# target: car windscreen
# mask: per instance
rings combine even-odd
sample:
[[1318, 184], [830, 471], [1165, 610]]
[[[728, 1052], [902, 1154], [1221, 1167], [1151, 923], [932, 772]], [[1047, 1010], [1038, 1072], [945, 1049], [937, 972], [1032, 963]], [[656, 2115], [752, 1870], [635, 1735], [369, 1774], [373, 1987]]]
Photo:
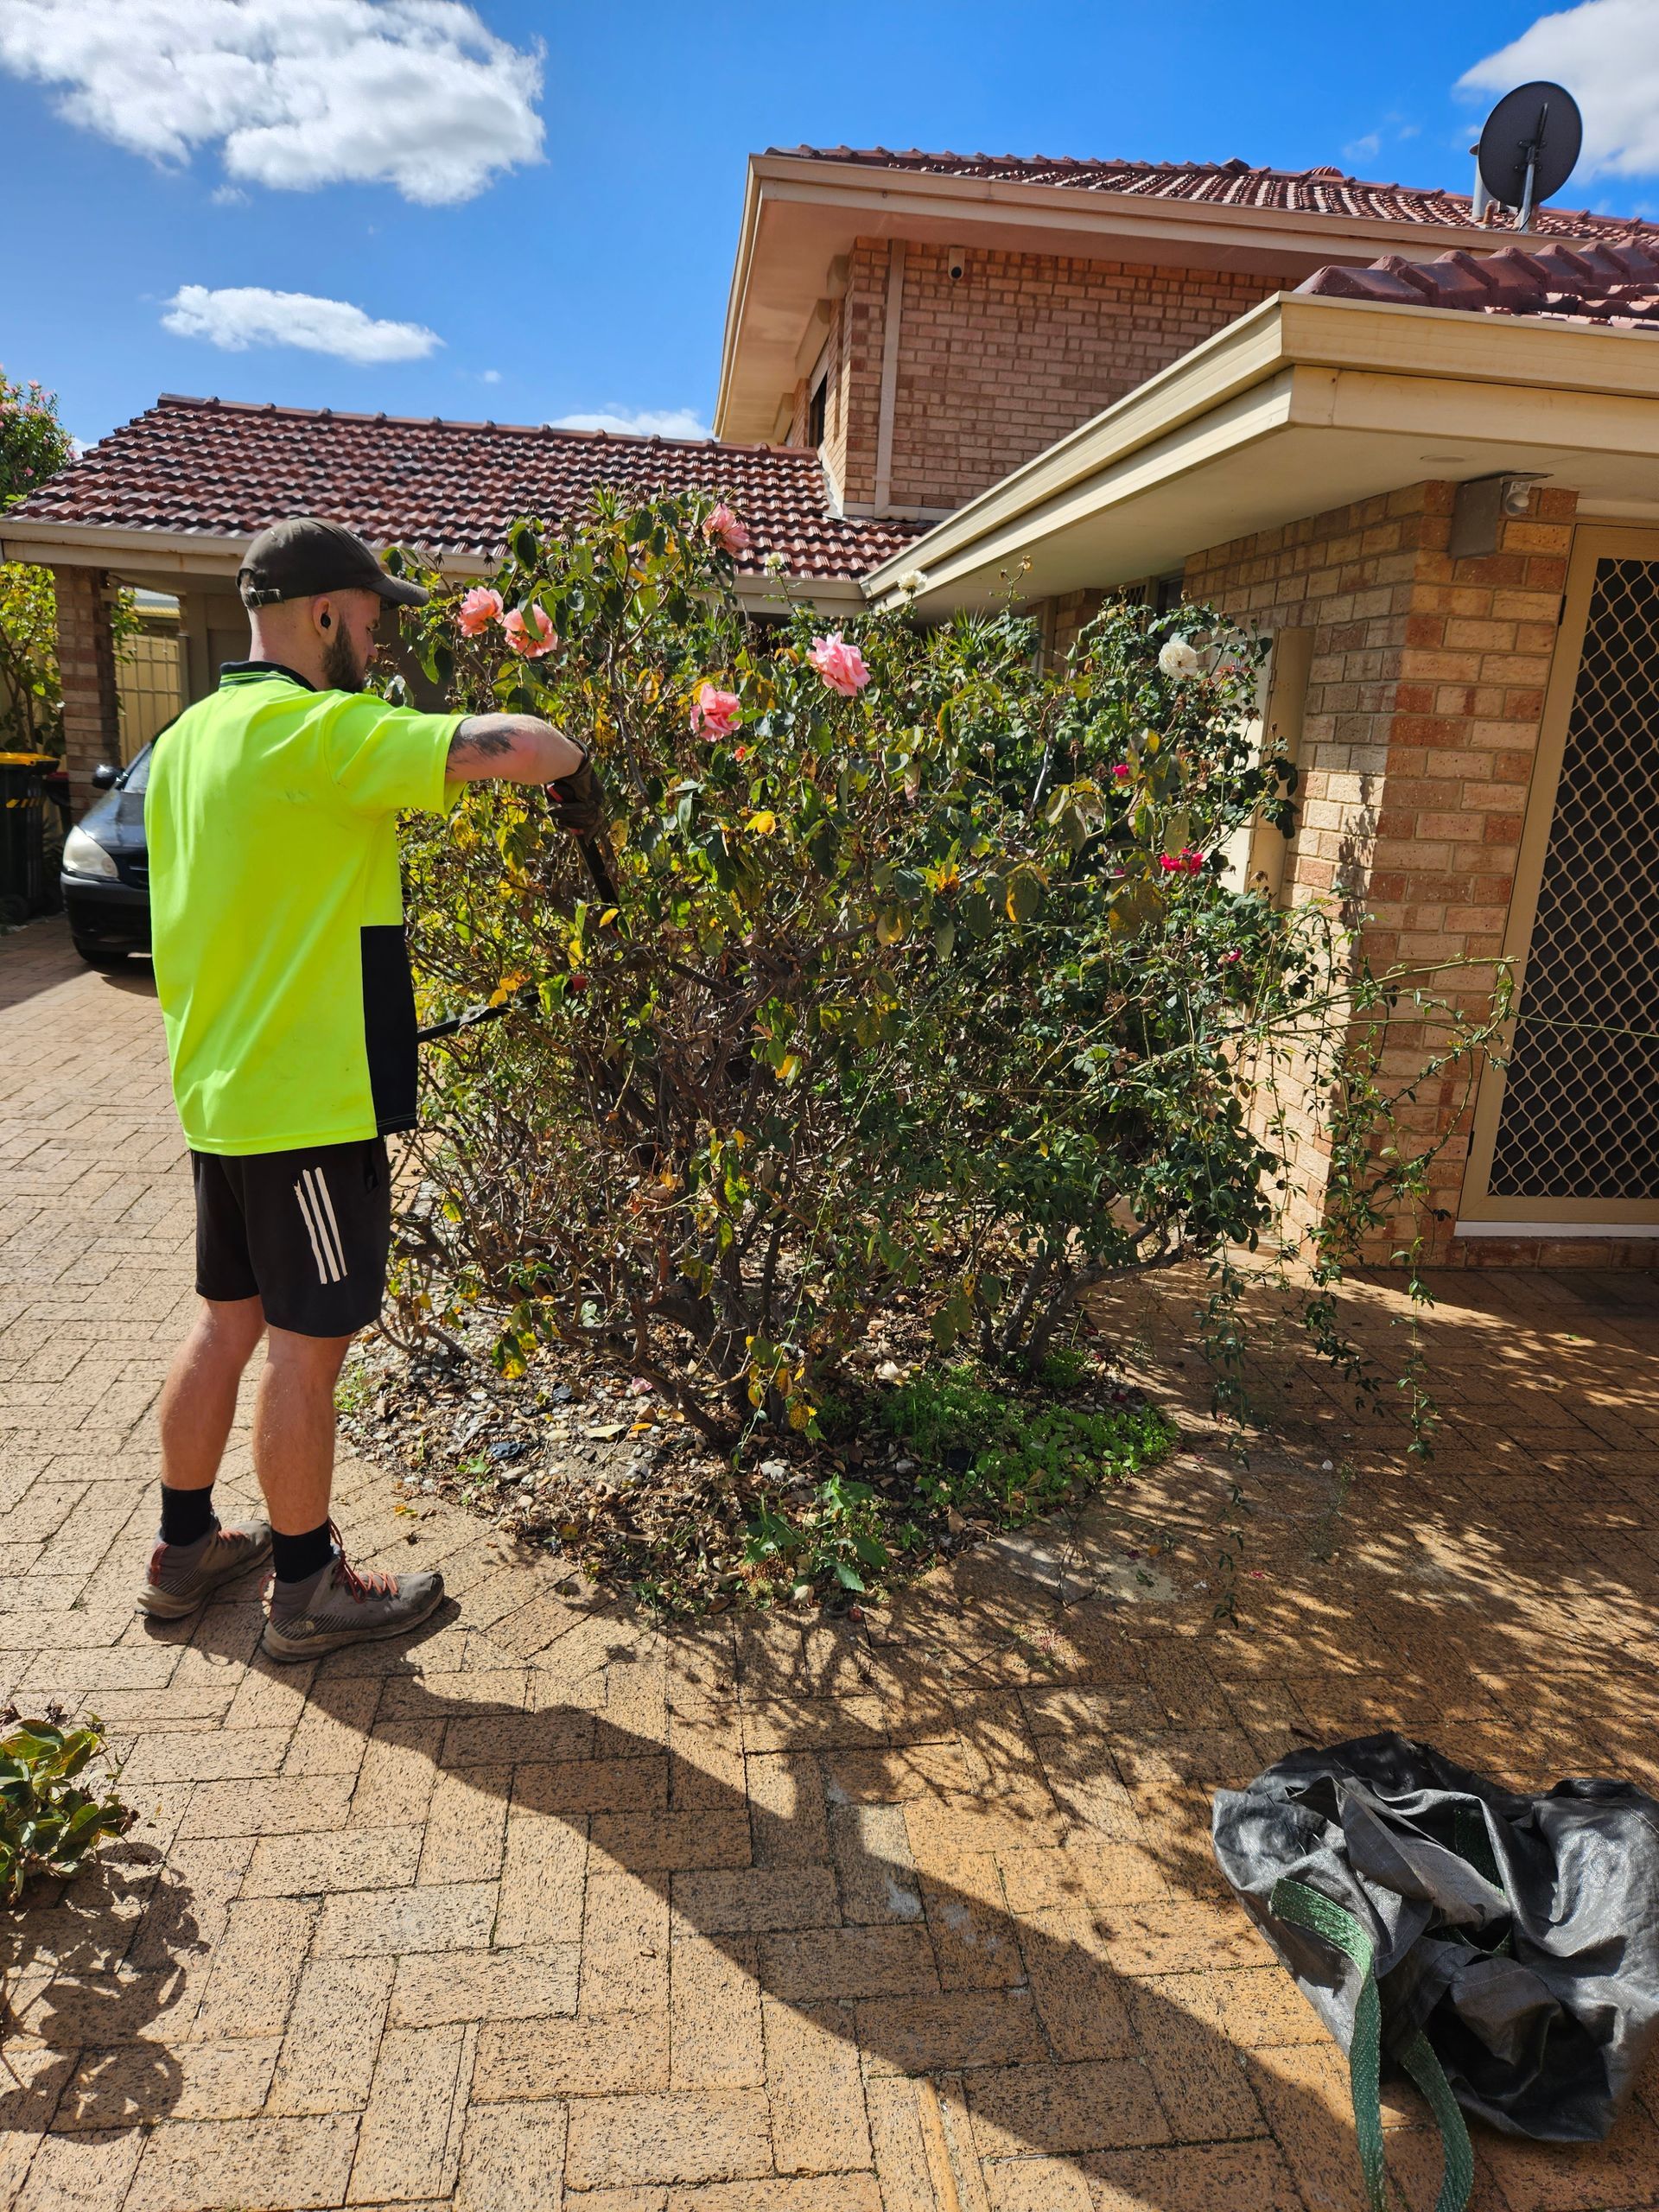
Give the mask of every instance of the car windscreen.
[[120, 780], [120, 788], [128, 793], [141, 794], [146, 790], [149, 767], [153, 750], [153, 744], [146, 744], [127, 769]]

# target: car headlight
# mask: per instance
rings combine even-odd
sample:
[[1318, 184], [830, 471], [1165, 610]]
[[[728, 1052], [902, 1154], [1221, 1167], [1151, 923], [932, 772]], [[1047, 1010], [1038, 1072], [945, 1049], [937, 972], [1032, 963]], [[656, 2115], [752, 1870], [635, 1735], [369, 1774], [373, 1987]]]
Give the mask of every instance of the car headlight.
[[66, 874], [115, 880], [119, 878], [117, 865], [110, 853], [79, 826], [70, 829], [65, 841], [62, 852], [62, 868]]

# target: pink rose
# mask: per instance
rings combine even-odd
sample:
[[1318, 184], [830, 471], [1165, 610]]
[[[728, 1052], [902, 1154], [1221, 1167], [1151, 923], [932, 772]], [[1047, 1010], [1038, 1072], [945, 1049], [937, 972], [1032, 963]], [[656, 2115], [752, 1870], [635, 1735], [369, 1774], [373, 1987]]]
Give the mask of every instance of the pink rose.
[[1117, 764], [1113, 767], [1112, 773], [1115, 779], [1128, 779], [1132, 772], [1128, 764]]
[[482, 634], [493, 623], [502, 619], [503, 601], [500, 594], [488, 588], [479, 587], [469, 590], [461, 601], [457, 618], [457, 625], [463, 635], [472, 637]]
[[740, 521], [728, 504], [722, 501], [716, 505], [704, 520], [702, 527], [705, 537], [711, 540], [717, 540], [727, 553], [734, 557], [750, 546], [751, 536], [747, 527]]
[[1194, 849], [1185, 848], [1178, 855], [1163, 854], [1159, 856], [1160, 869], [1167, 874], [1180, 873], [1192, 874], [1198, 872], [1203, 865], [1203, 855]]
[[524, 609], [516, 609], [503, 617], [503, 626], [512, 650], [526, 658], [541, 658], [551, 652], [559, 642], [550, 619], [540, 607], [532, 607], [528, 610], [535, 626], [533, 634]]
[[692, 734], [720, 738], [729, 736], [741, 722], [741, 702], [737, 693], [721, 690], [706, 680], [696, 688], [690, 716]]
[[870, 681], [870, 673], [858, 648], [845, 643], [839, 630], [825, 638], [815, 639], [807, 658], [828, 686], [843, 696], [853, 696]]

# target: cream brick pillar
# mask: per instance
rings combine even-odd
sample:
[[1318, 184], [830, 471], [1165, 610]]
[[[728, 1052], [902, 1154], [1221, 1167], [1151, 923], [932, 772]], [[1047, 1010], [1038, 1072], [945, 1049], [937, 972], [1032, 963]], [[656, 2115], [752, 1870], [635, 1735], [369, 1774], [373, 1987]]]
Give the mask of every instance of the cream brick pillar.
[[66, 768], [68, 772], [73, 811], [78, 819], [95, 796], [91, 777], [97, 765], [120, 762], [116, 664], [106, 575], [102, 570], [64, 566], [53, 569], [57, 609], [57, 645], [62, 697]]

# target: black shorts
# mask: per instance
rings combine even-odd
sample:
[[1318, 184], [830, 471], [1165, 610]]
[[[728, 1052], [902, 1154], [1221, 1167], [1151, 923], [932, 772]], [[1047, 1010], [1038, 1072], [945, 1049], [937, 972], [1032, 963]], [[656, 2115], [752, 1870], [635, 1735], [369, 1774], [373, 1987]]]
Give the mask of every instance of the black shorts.
[[192, 1154], [196, 1202], [196, 1289], [201, 1297], [217, 1302], [259, 1297], [268, 1325], [299, 1334], [321, 1338], [350, 1335], [377, 1319], [384, 1297], [391, 1230], [390, 1173], [385, 1141], [376, 1138], [342, 1144], [246, 1156]]

